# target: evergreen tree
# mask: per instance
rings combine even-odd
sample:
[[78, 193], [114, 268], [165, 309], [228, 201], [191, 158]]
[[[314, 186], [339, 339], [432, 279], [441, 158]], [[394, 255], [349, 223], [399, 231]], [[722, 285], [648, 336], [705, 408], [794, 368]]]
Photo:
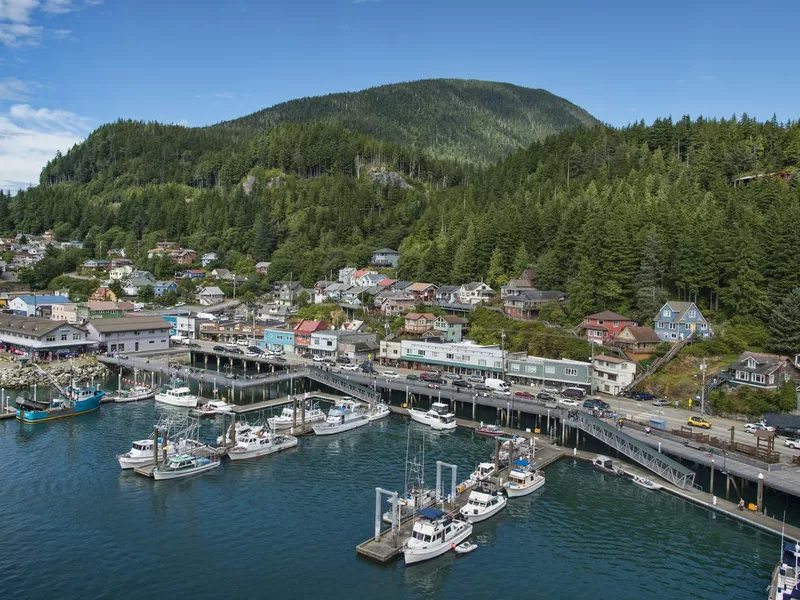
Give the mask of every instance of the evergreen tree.
[[665, 298], [661, 283], [663, 275], [663, 270], [660, 257], [661, 253], [661, 247], [658, 235], [654, 232], [647, 236], [642, 252], [642, 257], [634, 285], [636, 291], [635, 308], [635, 317], [642, 322], [648, 322], [664, 303]]
[[476, 278], [477, 270], [477, 264], [476, 255], [478, 243], [474, 225], [470, 223], [466, 235], [459, 245], [453, 260], [453, 271], [451, 275], [451, 281], [456, 284], [471, 281]]
[[729, 280], [729, 286], [721, 291], [721, 298], [728, 310], [733, 314], [741, 316], [756, 315], [765, 307], [768, 301], [767, 295], [763, 285], [764, 278], [760, 270], [760, 259], [750, 238], [743, 238], [740, 242], [740, 248], [735, 261], [733, 277]]
[[578, 319], [594, 312], [596, 307], [595, 290], [595, 277], [594, 268], [590, 260], [586, 257], [582, 257], [579, 262], [576, 275], [572, 278], [568, 286], [568, 307], [570, 316], [574, 319]]
[[494, 288], [498, 288], [508, 282], [508, 277], [505, 270], [504, 261], [504, 256], [502, 250], [497, 246], [493, 251], [491, 255], [487, 272], [487, 283]]
[[772, 310], [768, 321], [769, 347], [774, 351], [790, 355], [800, 352], [800, 287], [794, 289]]
[[531, 266], [530, 262], [530, 257], [524, 241], [521, 241], [517, 249], [511, 269], [512, 275], [514, 278], [518, 277], [523, 271]]

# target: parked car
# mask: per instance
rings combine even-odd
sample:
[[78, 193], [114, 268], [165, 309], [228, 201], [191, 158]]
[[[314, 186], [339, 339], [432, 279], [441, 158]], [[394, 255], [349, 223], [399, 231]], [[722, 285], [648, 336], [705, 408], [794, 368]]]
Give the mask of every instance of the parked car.
[[250, 341], [248, 339], [244, 338], [240, 339], [235, 343], [239, 346], [248, 346], [250, 345]]
[[317, 362], [320, 363], [325, 361], [325, 357], [324, 357], [320, 355], [314, 355], [313, 358], [313, 362]]
[[516, 391], [518, 392], [514, 392], [514, 396], [518, 398], [529, 399], [534, 399], [536, 396], [533, 394], [528, 392], [522, 391]]
[[545, 394], [549, 394], [552, 398], [553, 397], [559, 393], [558, 389], [554, 387], [545, 386], [541, 388], [540, 392]]
[[252, 346], [248, 346], [247, 350], [257, 355], [262, 354], [262, 350], [259, 347], [250, 345]]
[[360, 368], [362, 372], [370, 374], [371, 373], [377, 373], [377, 372], [374, 368], [371, 363], [364, 363], [362, 364], [361, 364], [359, 368]]
[[243, 355], [244, 353], [244, 351], [239, 348], [230, 348], [229, 350], [228, 348], [228, 353], [232, 354]]
[[399, 376], [400, 375], [396, 372], [392, 371], [383, 371], [381, 375], [384, 377], [389, 378], [398, 378]]
[[570, 398], [566, 397], [568, 398], [563, 398], [558, 402], [564, 406], [573, 407], [577, 407], [579, 404], [577, 400]]
[[756, 423], [747, 423], [744, 427], [745, 433], [755, 434], [759, 430], [763, 430], [771, 432], [775, 432], [775, 428], [771, 426], [767, 426], [764, 422], [758, 422]]
[[[568, 387], [561, 391], [561, 395], [563, 398], [578, 399], [582, 399], [586, 396], [586, 392], [583, 388], [575, 387]], [[577, 402], [575, 404], [577, 407]]]
[[284, 363], [288, 361], [283, 357], [279, 356], [276, 356], [272, 359], [278, 362]]
[[657, 398], [652, 401], [652, 405], [657, 407], [668, 406], [673, 405], [671, 404], [673, 403], [666, 399], [662, 398]]
[[441, 387], [441, 385], [437, 383], [428, 383], [427, 386], [428, 388], [433, 389], [440, 389]]
[[415, 381], [420, 380], [420, 377], [418, 375], [414, 374], [408, 374], [406, 377], [407, 380]]
[[585, 400], [583, 403], [583, 408], [590, 410], [598, 409], [600, 408], [597, 404], [595, 400], [590, 398], [590, 399]]
[[780, 426], [776, 428], [776, 433], [778, 436], [785, 437], [792, 439], [796, 439], [800, 438], [800, 429], [792, 427], [780, 427]]
[[475, 375], [467, 377], [467, 381], [473, 383], [483, 383], [483, 378], [479, 376], [473, 376]]
[[425, 371], [427, 372], [422, 372], [420, 375], [420, 379], [426, 381], [434, 379], [440, 379], [440, 378], [437, 372], [429, 371]]
[[633, 394], [632, 398], [637, 401], [651, 401], [655, 399], [654, 395], [648, 392], [637, 392]]
[[342, 365], [342, 369], [343, 371], [347, 371], [354, 372], [359, 370], [359, 369], [358, 365], [352, 364]]
[[445, 373], [441, 375], [443, 376], [441, 377], [452, 380], [457, 380], [461, 379], [461, 375], [454, 373]]
[[800, 447], [800, 439], [787, 439], [784, 443], [784, 445], [792, 449], [799, 449]]
[[688, 425], [700, 428], [706, 429], [710, 429], [713, 425], [702, 417], [690, 416], [687, 421]]
[[599, 409], [604, 410], [610, 409], [610, 405], [606, 402], [599, 398], [593, 398], [593, 400]]
[[491, 391], [491, 388], [483, 384], [477, 384], [473, 386], [474, 391], [487, 392]]
[[302, 358], [309, 359], [313, 359], [314, 356], [312, 352], [307, 351], [301, 354]]
[[227, 350], [227, 348], [223, 346], [220, 345], [216, 345], [212, 347], [215, 352], [226, 352]]
[[351, 360], [347, 357], [341, 356], [336, 358], [336, 362], [340, 364], [350, 364]]
[[473, 385], [464, 380], [458, 379], [451, 382], [454, 387], [466, 389], [472, 389]]
[[555, 401], [555, 397], [551, 394], [543, 391], [539, 392], [536, 396], [537, 399], [545, 401]]
[[188, 345], [189, 348], [199, 348], [202, 346], [198, 343], [194, 342], [189, 342]]

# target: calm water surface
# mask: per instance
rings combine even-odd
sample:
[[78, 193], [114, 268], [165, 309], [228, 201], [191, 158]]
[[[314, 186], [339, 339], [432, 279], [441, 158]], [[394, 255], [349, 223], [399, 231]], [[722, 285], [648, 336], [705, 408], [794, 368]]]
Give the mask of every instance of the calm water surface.
[[[302, 438], [296, 451], [247, 463], [224, 463], [221, 469], [189, 480], [157, 483], [118, 468], [114, 455], [129, 450], [132, 440], [148, 436], [161, 408], [148, 404], [103, 406], [98, 414], [33, 426], [11, 421], [0, 422], [0, 540], [0, 598], [281, 598], [400, 598], [517, 596], [525, 598], [662, 599], [763, 599], [780, 540], [661, 493], [651, 492], [592, 470], [588, 465], [565, 459], [547, 469], [547, 485], [530, 497], [511, 500], [504, 513], [474, 528], [479, 550], [465, 557], [446, 556], [406, 570], [401, 560], [384, 567], [356, 557], [354, 547], [372, 534], [375, 487], [402, 488], [408, 421], [395, 418], [338, 436]], [[434, 485], [436, 459], [459, 464], [459, 481], [491, 453], [493, 443], [463, 431], [438, 435], [412, 425], [412, 445], [425, 438], [428, 484]], [[218, 432], [213, 421], [206, 421], [200, 436], [210, 441]]]

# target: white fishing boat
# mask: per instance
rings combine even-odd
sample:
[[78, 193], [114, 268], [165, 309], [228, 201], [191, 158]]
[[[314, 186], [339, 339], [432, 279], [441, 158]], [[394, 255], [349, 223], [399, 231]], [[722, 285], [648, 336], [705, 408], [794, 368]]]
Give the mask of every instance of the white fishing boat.
[[229, 414], [233, 411], [234, 405], [226, 403], [225, 401], [215, 401], [211, 400], [201, 405], [197, 408], [190, 411], [190, 414], [201, 417], [214, 417], [220, 414]]
[[184, 454], [180, 454], [168, 458], [165, 463], [160, 464], [153, 469], [153, 476], [156, 481], [175, 479], [193, 476], [219, 467], [220, 463], [219, 459], [215, 459], [193, 456]]
[[594, 467], [604, 472], [615, 475], [620, 475], [620, 470], [614, 467], [612, 459], [610, 457], [603, 455], [598, 455], [593, 459], [592, 463]]
[[[293, 406], [289, 405], [284, 407], [280, 415], [267, 419], [268, 424], [270, 428], [276, 431], [283, 429], [289, 429], [293, 427], [295, 422], [299, 425], [302, 423], [302, 413], [299, 406], [295, 418]], [[318, 404], [306, 402], [305, 419], [306, 424], [321, 422], [326, 419], [326, 414], [320, 409]]]
[[386, 403], [381, 402], [374, 404], [370, 405], [368, 411], [368, 417], [369, 421], [376, 421], [388, 417], [391, 413], [391, 411]]
[[[408, 492], [398, 498], [398, 502], [399, 518], [401, 521], [410, 516], [419, 509], [429, 507], [434, 505], [436, 501], [436, 491], [433, 489], [416, 489]], [[391, 509], [383, 514], [382, 519], [384, 523], [392, 524], [392, 512]]]
[[414, 524], [411, 537], [404, 542], [404, 559], [406, 566], [435, 558], [449, 551], [462, 542], [472, 534], [473, 528], [471, 523], [460, 520], [454, 520], [451, 515], [447, 515], [438, 509], [432, 508], [425, 508], [420, 510]]
[[484, 484], [473, 489], [470, 493], [467, 503], [460, 510], [461, 517], [472, 523], [481, 522], [493, 516], [502, 510], [507, 505], [507, 497], [492, 486], [488, 486]]
[[[134, 378], [132, 382], [123, 379], [121, 371], [118, 376], [118, 385], [116, 394], [107, 396], [108, 400], [117, 403], [123, 403], [134, 402], [151, 399], [155, 396], [156, 391], [155, 387], [139, 381], [138, 373], [138, 369], [134, 369]], [[123, 381], [133, 384], [127, 388], [123, 388]]]
[[512, 464], [508, 479], [504, 484], [505, 492], [509, 498], [524, 496], [530, 494], [540, 488], [545, 484], [545, 474], [541, 471], [536, 470], [534, 466], [527, 460], [516, 460]]
[[[265, 430], [265, 426], [258, 424], [251, 424], [245, 421], [235, 423], [235, 434], [230, 428], [227, 434], [229, 438], [235, 436], [234, 442], [238, 442], [240, 439], [244, 439], [252, 433], [257, 434]], [[223, 437], [221, 435], [216, 438], [217, 445], [221, 445], [223, 441]], [[231, 426], [233, 429], [234, 425]]]
[[486, 481], [493, 477], [495, 473], [495, 467], [494, 463], [484, 462], [486, 463], [479, 463], [479, 464], [475, 471], [472, 472], [469, 478], [472, 482]]
[[436, 430], [451, 430], [456, 428], [457, 424], [455, 420], [455, 415], [450, 412], [449, 405], [441, 402], [434, 402], [429, 410], [425, 411], [417, 409], [409, 409], [408, 412], [412, 420], [419, 423], [427, 425]]
[[352, 400], [344, 400], [339, 402], [329, 410], [327, 417], [324, 423], [314, 425], [313, 430], [316, 435], [331, 435], [347, 431], [367, 425], [369, 422], [368, 414], [362, 405]]
[[800, 597], [800, 545], [794, 541], [789, 541], [785, 540], [782, 532], [781, 541], [781, 557], [774, 570], [769, 589], [769, 600], [788, 600]]
[[198, 397], [192, 393], [189, 387], [183, 386], [179, 387], [163, 387], [155, 396], [156, 401], [173, 406], [195, 408], [198, 403]]
[[632, 478], [633, 483], [642, 487], [649, 490], [653, 490], [653, 491], [662, 489], [662, 486], [646, 478], [636, 475], [635, 474]]
[[465, 541], [453, 547], [454, 553], [461, 555], [470, 553], [478, 548], [477, 544], [469, 541]]
[[233, 461], [251, 459], [276, 453], [297, 446], [298, 442], [297, 438], [289, 435], [268, 433], [264, 432], [254, 433], [251, 431], [246, 437], [242, 438], [237, 437], [237, 442], [234, 448], [228, 451], [229, 458]]
[[[152, 464], [154, 460], [153, 438], [149, 438], [132, 442], [132, 448], [126, 453], [117, 456], [118, 463], [123, 470], [131, 469]], [[163, 438], [159, 436], [159, 449], [158, 447], [159, 458], [163, 457], [165, 449], [167, 457], [173, 456], [178, 453], [190, 453], [203, 445], [199, 442], [192, 439], [181, 438], [175, 441], [167, 440], [166, 448], [164, 448]]]

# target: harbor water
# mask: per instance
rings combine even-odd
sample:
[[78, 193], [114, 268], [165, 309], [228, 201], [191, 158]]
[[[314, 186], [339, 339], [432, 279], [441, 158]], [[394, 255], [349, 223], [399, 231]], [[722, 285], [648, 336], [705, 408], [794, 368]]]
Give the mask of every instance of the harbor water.
[[[530, 497], [512, 500], [500, 515], [474, 528], [478, 550], [462, 558], [450, 555], [406, 569], [401, 559], [385, 567], [357, 557], [354, 548], [373, 533], [375, 486], [401, 490], [409, 426], [412, 449], [425, 440], [426, 485], [435, 486], [435, 460], [458, 464], [459, 481], [492, 452], [493, 442], [462, 430], [440, 435], [396, 417], [336, 436], [302, 438], [296, 451], [235, 464], [226, 461], [220, 469], [191, 479], [159, 483], [119, 469], [114, 455], [128, 451], [132, 440], [147, 437], [164, 407], [149, 402], [132, 405], [105, 405], [96, 413], [35, 426], [0, 420], [0, 540], [0, 588], [3, 598], [139, 598], [146, 597], [241, 598], [388, 598], [479, 597], [499, 594], [552, 599], [567, 598], [763, 599], [779, 549], [779, 539], [662, 493], [644, 490], [623, 479], [601, 474], [586, 464], [566, 458], [547, 468], [547, 485]], [[204, 421], [200, 438], [210, 441], [219, 433], [218, 421]]]

